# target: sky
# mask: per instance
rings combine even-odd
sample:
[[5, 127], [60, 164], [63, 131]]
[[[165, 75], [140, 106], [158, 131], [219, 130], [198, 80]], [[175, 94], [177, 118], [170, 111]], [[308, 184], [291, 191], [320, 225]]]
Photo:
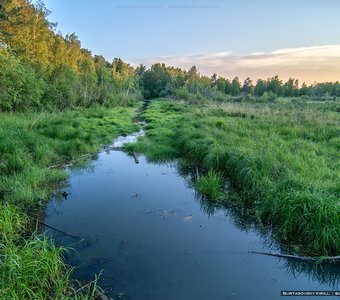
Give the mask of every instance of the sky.
[[63, 34], [75, 32], [85, 48], [91, 50], [93, 54], [100, 54], [110, 61], [115, 57], [119, 57], [135, 66], [142, 63], [148, 66], [156, 62], [161, 62], [186, 69], [193, 65], [197, 66], [201, 74], [210, 75], [214, 73], [227, 78], [238, 76], [243, 79], [249, 76], [253, 79], [270, 77], [278, 75], [283, 79], [294, 77], [309, 83], [316, 81], [340, 81], [340, 0], [181, 0], [96, 0], [45, 0], [45, 5], [51, 12], [48, 20], [59, 23], [57, 29]]

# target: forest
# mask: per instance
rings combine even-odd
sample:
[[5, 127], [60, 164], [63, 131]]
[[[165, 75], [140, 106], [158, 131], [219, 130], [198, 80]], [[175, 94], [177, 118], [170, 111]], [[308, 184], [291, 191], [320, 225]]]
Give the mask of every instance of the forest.
[[315, 83], [308, 86], [304, 83], [299, 83], [298, 78], [289, 78], [287, 82], [283, 82], [278, 76], [254, 81], [248, 77], [242, 83], [237, 76], [231, 80], [213, 74], [210, 78], [200, 74], [198, 70], [194, 65], [188, 71], [158, 63], [154, 64], [148, 70], [143, 64], [135, 68], [126, 63], [119, 58], [115, 58], [112, 62], [108, 62], [102, 55], [92, 55], [90, 50], [82, 48], [80, 41], [75, 33], [63, 36], [55, 30], [57, 25], [46, 20], [49, 13], [41, 1], [35, 4], [22, 0], [9, 1], [5, 0], [0, 6], [0, 37], [1, 41], [0, 56], [1, 63], [0, 76], [1, 82], [0, 111], [55, 110], [64, 110], [79, 107], [92, 107], [99, 104], [108, 107], [120, 105], [131, 105], [142, 96], [147, 99], [162, 97], [169, 97], [194, 102], [207, 100], [220, 102], [235, 101], [260, 102], [271, 102], [280, 97], [303, 97], [307, 99], [330, 100], [340, 97], [340, 83]]
[[[93, 55], [90, 50], [82, 48], [80, 41], [75, 33], [64, 35], [58, 32], [57, 25], [48, 21], [49, 12], [42, 1], [33, 2], [26, 0], [3, 0], [0, 4], [0, 253], [0, 299], [97, 299], [96, 279], [85, 289], [70, 280], [71, 271], [62, 260], [63, 248], [58, 248], [46, 237], [39, 233], [34, 212], [46, 203], [57, 187], [57, 183], [68, 177], [65, 171], [55, 167], [70, 162], [81, 163], [81, 157], [96, 152], [118, 136], [135, 132], [139, 125], [131, 121], [138, 110], [145, 123], [145, 135], [135, 144], [127, 144], [125, 150], [134, 153], [143, 153], [152, 161], [165, 161], [184, 158], [195, 168], [202, 170], [202, 175], [196, 182], [197, 190], [206, 196], [207, 201], [232, 203], [248, 211], [258, 224], [273, 229], [275, 239], [283, 243], [291, 243], [290, 248], [297, 255], [320, 258], [339, 255], [340, 224], [339, 220], [340, 166], [339, 152], [340, 148], [340, 81], [307, 84], [294, 77], [284, 81], [277, 75], [267, 79], [229, 79], [214, 74], [210, 77], [201, 74], [195, 65], [188, 70], [156, 63], [149, 68], [143, 65], [135, 67], [119, 58], [108, 61], [102, 55]], [[222, 192], [227, 180], [234, 190], [231, 196]], [[148, 108], [142, 111], [143, 103], [148, 103]]]

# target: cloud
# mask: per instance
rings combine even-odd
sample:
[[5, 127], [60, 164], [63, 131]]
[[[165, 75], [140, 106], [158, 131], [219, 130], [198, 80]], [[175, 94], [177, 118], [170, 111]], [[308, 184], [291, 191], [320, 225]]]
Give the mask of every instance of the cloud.
[[157, 62], [163, 62], [168, 65], [189, 69], [192, 65], [196, 65], [201, 74], [210, 76], [214, 73], [227, 78], [232, 78], [236, 76], [243, 80], [248, 76], [254, 80], [260, 78], [264, 79], [278, 75], [285, 81], [290, 77], [298, 78], [302, 82], [310, 84], [316, 81], [320, 82], [331, 81], [340, 81], [340, 45], [327, 45], [320, 46], [280, 49], [270, 52], [260, 52], [243, 55], [236, 55], [229, 52], [224, 52], [201, 54], [192, 54], [157, 57], [130, 61], [134, 65], [142, 63], [148, 66]]

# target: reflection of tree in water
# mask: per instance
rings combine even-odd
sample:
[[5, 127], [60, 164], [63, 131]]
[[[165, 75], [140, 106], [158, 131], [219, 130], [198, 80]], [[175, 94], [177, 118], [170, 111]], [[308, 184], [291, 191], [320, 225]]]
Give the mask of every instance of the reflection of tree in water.
[[[221, 215], [228, 217], [236, 228], [243, 231], [252, 231], [257, 234], [268, 251], [279, 253], [291, 254], [289, 251], [289, 246], [285, 245], [277, 236], [272, 233], [272, 229], [264, 226], [259, 222], [256, 219], [250, 208], [246, 208], [239, 205], [233, 204], [238, 196], [234, 190], [228, 188], [228, 193], [229, 203], [220, 203], [207, 200], [204, 196], [197, 192], [195, 197], [200, 206], [201, 210], [210, 217]], [[322, 285], [326, 285], [333, 289], [339, 288], [340, 282], [340, 264], [325, 262], [319, 263], [289, 258], [277, 258], [281, 268], [286, 270], [286, 273], [294, 277], [305, 276], [312, 281], [318, 281]], [[190, 163], [180, 160], [177, 166], [178, 173], [184, 178], [188, 187], [194, 187], [197, 176], [197, 170]]]

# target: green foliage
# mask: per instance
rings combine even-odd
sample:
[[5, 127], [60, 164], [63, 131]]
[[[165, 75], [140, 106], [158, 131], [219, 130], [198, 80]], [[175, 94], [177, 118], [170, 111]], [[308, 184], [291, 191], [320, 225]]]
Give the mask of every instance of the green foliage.
[[186, 87], [182, 87], [178, 89], [177, 89], [175, 94], [177, 99], [181, 99], [186, 101], [189, 100], [190, 94], [187, 88]]
[[269, 92], [265, 91], [267, 92], [264, 92], [260, 99], [262, 103], [263, 102], [267, 103], [270, 102], [274, 102], [277, 98], [277, 97], [274, 93], [270, 91]]
[[167, 84], [170, 80], [170, 76], [166, 69], [165, 65], [163, 64], [153, 64], [150, 70], [145, 71], [142, 75], [140, 79], [143, 95], [146, 99], [156, 98], [164, 95], [164, 92]]
[[196, 184], [197, 190], [207, 197], [208, 199], [213, 200], [217, 200], [223, 196], [222, 191], [221, 193], [222, 183], [222, 177], [217, 173], [211, 169], [207, 174], [208, 175], [202, 176], [200, 177]]
[[81, 48], [81, 44], [75, 33], [63, 36], [54, 32], [55, 24], [50, 23], [47, 18], [50, 12], [46, 9], [42, 1], [31, 2], [27, 0], [17, 1], [9, 1], [5, 0], [0, 6], [0, 55], [0, 111], [21, 111], [34, 109], [63, 110], [76, 107], [91, 107], [97, 104], [113, 105], [131, 105], [140, 94], [136, 85], [136, 76], [133, 68], [118, 58], [111, 65], [101, 56], [93, 56], [89, 50]]
[[77, 87], [79, 80], [77, 75], [75, 71], [73, 71], [71, 67], [67, 65], [60, 65], [54, 69], [51, 75], [48, 90], [46, 91], [45, 98], [48, 99], [47, 107], [57, 108], [63, 110], [69, 108], [75, 108], [79, 94]]
[[11, 56], [4, 50], [0, 48], [0, 111], [18, 110], [27, 109], [40, 106], [45, 87], [44, 82], [30, 65], [22, 62]]

